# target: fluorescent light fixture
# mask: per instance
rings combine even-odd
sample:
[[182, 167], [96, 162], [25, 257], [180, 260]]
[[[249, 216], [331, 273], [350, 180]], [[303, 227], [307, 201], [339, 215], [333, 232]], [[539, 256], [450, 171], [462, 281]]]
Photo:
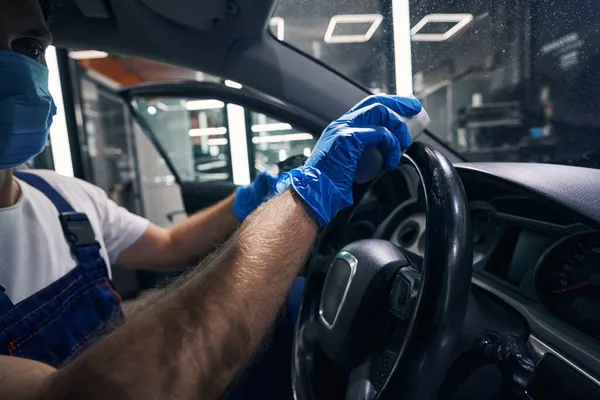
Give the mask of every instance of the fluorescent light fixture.
[[157, 102], [155, 106], [163, 111], [169, 111], [170, 107], [164, 103], [162, 102]]
[[97, 59], [104, 58], [108, 57], [109, 54], [105, 52], [92, 50], [84, 50], [82, 51], [70, 51], [69, 53], [69, 57], [73, 59], [79, 60], [90, 59]]
[[309, 140], [313, 140], [313, 135], [306, 133], [299, 133], [295, 134], [265, 136], [261, 136], [253, 137], [251, 141], [255, 144], [266, 143], [276, 143], [296, 141]]
[[157, 112], [157, 108], [153, 106], [149, 106], [147, 109], [148, 114], [153, 115], [155, 115]]
[[197, 177], [201, 179], [202, 182], [213, 181], [225, 181], [229, 179], [229, 174], [227, 173], [197, 173]]
[[179, 100], [181, 101], [177, 104], [173, 104], [169, 105], [161, 101], [158, 101], [154, 103], [154, 107], [162, 111], [168, 112], [173, 111], [181, 111], [186, 108], [186, 102], [183, 100]]
[[59, 174], [71, 177], [74, 176], [69, 137], [66, 120], [64, 104], [56, 52], [55, 46], [49, 46], [45, 53], [46, 61], [49, 71], [49, 79], [48, 86], [57, 108], [57, 114], [54, 118], [52, 126], [50, 128], [50, 140], [55, 171]]
[[243, 87], [241, 84], [231, 80], [225, 80], [224, 83], [226, 86], [231, 88], [238, 89], [242, 89]]
[[260, 124], [252, 125], [251, 127], [251, 131], [255, 133], [260, 132], [280, 131], [285, 130], [291, 130], [292, 128], [291, 124], [285, 123], [272, 123], [270, 124]]
[[230, 146], [232, 169], [232, 177], [235, 185], [247, 185], [251, 183], [250, 168], [248, 153], [247, 136], [245, 110], [242, 106], [231, 104], [227, 104], [227, 116], [231, 142]]
[[[379, 14], [350, 14], [346, 15], [334, 15], [330, 20], [324, 39], [325, 43], [360, 43], [369, 41], [383, 20], [383, 16]], [[337, 24], [364, 24], [367, 23], [371, 23], [371, 25], [365, 34], [351, 35], [334, 35], [334, 31]]]
[[285, 41], [284, 40], [285, 22], [283, 18], [279, 17], [272, 17], [270, 20], [269, 25], [274, 28], [275, 32], [276, 38], [281, 41]]
[[287, 153], [285, 149], [280, 149], [279, 152], [278, 157], [279, 155], [279, 161], [285, 161], [287, 158]]
[[410, 13], [409, 0], [392, 0], [393, 36], [395, 79], [395, 87], [397, 95], [406, 96], [413, 96], [412, 57], [410, 23]]
[[189, 132], [189, 136], [192, 137], [197, 137], [215, 135], [223, 135], [227, 133], [227, 129], [224, 127], [213, 127], [209, 128], [202, 128], [190, 129]]
[[209, 162], [197, 165], [196, 170], [200, 172], [208, 171], [220, 168], [223, 168], [227, 166], [227, 161], [212, 161], [214, 162]]
[[191, 111], [209, 110], [214, 109], [220, 109], [224, 107], [224, 102], [217, 100], [212, 99], [208, 100], [200, 100], [190, 101], [186, 102], [186, 108]]
[[[465, 14], [429, 14], [424, 17], [411, 29], [412, 41], [426, 41], [439, 42], [447, 40], [458, 32], [473, 20], [473, 14], [463, 13]], [[419, 34], [418, 32], [425, 27], [428, 23], [449, 23], [454, 21], [455, 25], [444, 33], [425, 33]]]
[[220, 138], [216, 139], [209, 139], [207, 140], [207, 144], [210, 146], [223, 146], [228, 144], [229, 143], [227, 139], [221, 138], [223, 139]]
[[176, 180], [174, 175], [167, 175], [163, 176], [155, 176], [154, 178], [154, 182], [159, 184], [162, 183], [167, 184], [165, 185], [170, 186], [174, 184]]

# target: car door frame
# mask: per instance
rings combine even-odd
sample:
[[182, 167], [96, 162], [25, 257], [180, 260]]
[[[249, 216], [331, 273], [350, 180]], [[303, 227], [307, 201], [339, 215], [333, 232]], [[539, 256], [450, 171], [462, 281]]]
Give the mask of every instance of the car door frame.
[[[255, 90], [244, 87], [240, 89], [229, 87], [224, 84], [209, 82], [187, 81], [177, 81], [162, 83], [147, 83], [131, 86], [121, 89], [117, 93], [129, 108], [131, 115], [140, 125], [145, 134], [155, 147], [173, 174], [177, 183], [182, 184], [181, 178], [159, 140], [137, 109], [136, 98], [145, 97], [160, 97], [210, 99], [220, 100], [226, 103], [231, 103], [263, 113], [305, 130], [318, 136], [329, 122], [312, 115], [272, 97]], [[249, 153], [253, 152], [252, 147], [251, 136], [247, 135]], [[250, 164], [253, 158], [249, 157]], [[252, 165], [248, 167], [253, 171]]]

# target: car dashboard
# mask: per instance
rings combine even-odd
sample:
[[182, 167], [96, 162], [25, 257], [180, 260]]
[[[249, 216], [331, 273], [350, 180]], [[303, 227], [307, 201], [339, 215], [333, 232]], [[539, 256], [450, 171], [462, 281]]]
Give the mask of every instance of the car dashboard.
[[[473, 291], [501, 303], [510, 309], [509, 315], [524, 326], [527, 343], [537, 361], [550, 353], [563, 369], [583, 380], [594, 397], [600, 396], [600, 277], [600, 171], [576, 167], [542, 164], [496, 163], [455, 164], [462, 179], [469, 204], [472, 232], [473, 258]], [[408, 165], [402, 165], [399, 170], [385, 176], [359, 195], [361, 199], [347, 217], [346, 223], [331, 246], [332, 250], [352, 241], [365, 238], [379, 238], [389, 240], [403, 248], [414, 258], [423, 257], [426, 245], [426, 207], [417, 173]], [[502, 321], [492, 321], [492, 325], [502, 325]]]

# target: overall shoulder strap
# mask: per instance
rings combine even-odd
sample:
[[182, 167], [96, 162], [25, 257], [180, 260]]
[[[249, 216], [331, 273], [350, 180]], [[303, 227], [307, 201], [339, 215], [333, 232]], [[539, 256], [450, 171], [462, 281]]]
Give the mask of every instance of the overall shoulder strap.
[[38, 175], [21, 171], [14, 171], [13, 175], [19, 179], [29, 184], [44, 194], [55, 206], [61, 214], [75, 211], [73, 208], [62, 195], [55, 190], [49, 183]]
[[14, 176], [32, 186], [43, 193], [55, 206], [59, 212], [59, 217], [64, 234], [70, 245], [72, 251], [81, 262], [83, 262], [80, 249], [92, 246], [92, 248], [99, 248], [99, 244], [97, 240], [92, 226], [86, 214], [77, 212], [74, 209], [63, 196], [59, 193], [45, 180], [38, 175], [21, 171], [14, 171]]

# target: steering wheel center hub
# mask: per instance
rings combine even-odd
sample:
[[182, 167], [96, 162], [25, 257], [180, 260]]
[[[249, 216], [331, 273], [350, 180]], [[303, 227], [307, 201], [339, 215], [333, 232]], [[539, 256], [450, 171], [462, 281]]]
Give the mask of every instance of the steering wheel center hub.
[[410, 266], [410, 261], [399, 248], [387, 241], [374, 239], [356, 241], [345, 247], [337, 254], [330, 267], [322, 290], [319, 311], [319, 341], [323, 350], [329, 358], [347, 367], [351, 367], [357, 364], [363, 356], [385, 347], [391, 331], [388, 305], [393, 284], [397, 271]]

